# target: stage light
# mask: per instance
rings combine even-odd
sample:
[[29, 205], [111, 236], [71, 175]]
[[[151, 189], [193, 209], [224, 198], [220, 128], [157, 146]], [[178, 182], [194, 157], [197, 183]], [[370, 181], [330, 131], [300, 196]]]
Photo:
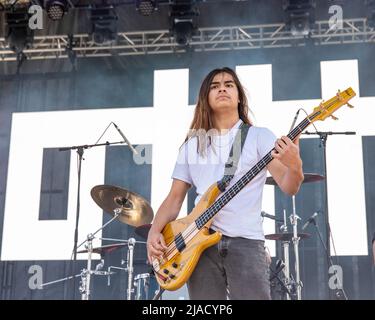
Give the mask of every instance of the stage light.
[[286, 23], [287, 27], [290, 31], [293, 36], [308, 36], [311, 32], [311, 27], [315, 20], [315, 10], [316, 4], [314, 0], [285, 0], [283, 4], [283, 8], [285, 12], [286, 18]]
[[136, 0], [136, 9], [141, 15], [146, 16], [150, 16], [153, 12], [157, 10], [157, 0]]
[[34, 31], [29, 28], [29, 20], [28, 7], [15, 10], [12, 10], [5, 12], [6, 25], [7, 29], [5, 38], [8, 45], [11, 50], [18, 54], [22, 53], [24, 49], [30, 48], [32, 44], [34, 35]]
[[91, 9], [91, 15], [92, 29], [91, 36], [92, 34], [92, 39], [96, 44], [103, 45], [109, 45], [114, 43], [117, 39], [117, 22], [118, 18], [114, 7], [108, 7], [104, 8], [95, 8]]
[[191, 18], [174, 18], [173, 23], [173, 32], [174, 38], [177, 44], [181, 46], [183, 46], [188, 45], [191, 39], [193, 33], [194, 27], [193, 22]]
[[189, 44], [193, 35], [197, 28], [195, 22], [195, 18], [198, 14], [197, 9], [190, 3], [186, 3], [180, 4], [176, 4], [171, 6], [170, 14], [171, 32], [176, 42], [180, 46], [185, 46]]
[[55, 21], [57, 20], [61, 20], [66, 12], [68, 11], [68, 5], [67, 1], [63, 0], [49, 0], [48, 2], [47, 0], [45, 7], [47, 14], [50, 19]]

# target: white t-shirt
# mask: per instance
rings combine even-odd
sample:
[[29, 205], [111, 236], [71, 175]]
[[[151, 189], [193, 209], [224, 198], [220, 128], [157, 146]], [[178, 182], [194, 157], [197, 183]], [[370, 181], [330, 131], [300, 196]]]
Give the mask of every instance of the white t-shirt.
[[[212, 144], [208, 147], [206, 157], [200, 156], [197, 151], [197, 138], [195, 137], [189, 140], [181, 147], [175, 167], [172, 176], [173, 179], [181, 180], [195, 186], [198, 195], [194, 203], [197, 204], [201, 197], [213, 183], [217, 182], [223, 177], [225, 164], [227, 162], [230, 150], [237, 132], [242, 121], [240, 119], [226, 134], [214, 137]], [[262, 195], [266, 177], [266, 169], [264, 169], [248, 184], [228, 203], [213, 217], [212, 229], [220, 231], [225, 235], [232, 237], [242, 237], [251, 239], [264, 240], [264, 235], [261, 214]], [[238, 167], [232, 180], [227, 188], [227, 190], [235, 183], [263, 157], [274, 147], [276, 137], [269, 129], [251, 126], [249, 129], [245, 143], [238, 163]]]

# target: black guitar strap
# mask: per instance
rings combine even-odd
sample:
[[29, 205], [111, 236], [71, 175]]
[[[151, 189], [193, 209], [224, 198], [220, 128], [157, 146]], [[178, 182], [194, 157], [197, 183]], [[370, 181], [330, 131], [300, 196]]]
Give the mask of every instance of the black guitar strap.
[[238, 163], [243, 149], [244, 143], [245, 143], [250, 125], [242, 122], [236, 135], [231, 148], [228, 159], [225, 165], [225, 169], [223, 178], [216, 183], [220, 191], [224, 192], [231, 180], [232, 180], [237, 169]]

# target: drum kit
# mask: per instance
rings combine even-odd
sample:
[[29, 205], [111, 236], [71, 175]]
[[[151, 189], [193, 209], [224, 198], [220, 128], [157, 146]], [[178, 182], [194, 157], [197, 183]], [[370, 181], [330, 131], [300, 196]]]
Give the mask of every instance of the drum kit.
[[[298, 248], [300, 240], [309, 238], [311, 234], [298, 232], [298, 220], [302, 219], [296, 214], [295, 197], [293, 194], [292, 199], [292, 213], [289, 218], [292, 226], [292, 232], [288, 232], [287, 220], [286, 215], [286, 209], [283, 213], [283, 223], [280, 229], [280, 233], [264, 235], [266, 239], [271, 240], [280, 241], [283, 249], [283, 260], [278, 260], [275, 271], [270, 268], [271, 274], [270, 281], [276, 279], [279, 285], [280, 283], [282, 295], [286, 297], [287, 300], [295, 299], [300, 300], [302, 299], [301, 294], [303, 285], [300, 279], [299, 252]], [[305, 173], [303, 183], [317, 182], [326, 178], [322, 175], [310, 173]], [[291, 273], [289, 251], [289, 247], [292, 242], [295, 260], [295, 264], [294, 268], [295, 274], [295, 280]], [[276, 181], [271, 177], [267, 177], [265, 184], [277, 186]], [[280, 279], [278, 275], [283, 270], [283, 279]], [[277, 220], [276, 217], [266, 214], [265, 216]]]
[[[42, 284], [41, 287], [79, 277], [81, 277], [79, 289], [82, 300], [89, 300], [91, 295], [91, 276], [108, 276], [108, 287], [110, 284], [110, 276], [115, 273], [113, 270], [121, 270], [127, 272], [127, 285], [126, 300], [148, 300], [155, 297], [161, 299], [160, 289], [157, 285], [157, 281], [153, 281], [153, 275], [149, 273], [145, 273], [134, 275], [134, 251], [136, 244], [141, 244], [145, 246], [146, 242], [130, 238], [126, 240], [121, 239], [103, 238], [98, 239], [105, 241], [115, 242], [115, 243], [98, 247], [93, 247], [93, 242], [95, 235], [116, 219], [135, 228], [135, 233], [146, 240], [153, 216], [153, 211], [149, 203], [142, 197], [135, 193], [119, 187], [108, 185], [99, 185], [92, 188], [91, 192], [91, 196], [95, 203], [106, 212], [113, 216], [112, 218], [92, 234], [88, 234], [86, 240], [77, 246], [77, 248], [84, 246], [86, 248], [78, 251], [77, 254], [83, 253], [87, 253], [87, 267], [81, 270], [81, 273], [77, 275]], [[104, 259], [92, 270], [92, 254], [108, 254], [121, 248], [127, 248], [127, 260], [120, 263], [126, 264], [126, 268], [114, 266], [110, 266], [107, 271], [102, 270], [104, 266]]]

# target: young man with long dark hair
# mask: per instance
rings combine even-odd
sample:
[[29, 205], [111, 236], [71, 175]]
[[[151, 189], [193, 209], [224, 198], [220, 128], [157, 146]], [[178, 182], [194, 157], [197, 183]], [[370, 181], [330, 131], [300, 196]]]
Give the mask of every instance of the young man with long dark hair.
[[270, 299], [270, 289], [268, 277], [268, 268], [264, 246], [264, 235], [261, 214], [262, 193], [266, 178], [266, 168], [271, 174], [282, 191], [290, 195], [297, 193], [303, 180], [302, 163], [299, 153], [298, 137], [294, 142], [284, 136], [278, 140], [269, 129], [253, 126], [248, 117], [248, 105], [244, 90], [235, 72], [228, 67], [211, 71], [204, 80], [200, 89], [198, 101], [189, 133], [180, 149], [179, 156], [172, 175], [173, 182], [169, 193], [157, 212], [148, 236], [147, 244], [148, 258], [151, 263], [152, 258], [161, 257], [167, 248], [161, 232], [166, 224], [176, 219], [188, 190], [193, 184], [196, 188], [197, 195], [196, 204], [209, 186], [223, 178], [226, 163], [238, 130], [244, 122], [249, 126], [243, 147], [239, 154], [239, 163], [228, 188], [236, 182], [274, 147], [276, 151], [272, 152], [273, 160], [214, 217], [211, 227], [212, 231], [220, 231], [223, 235], [220, 241], [203, 252], [187, 284], [191, 300], [214, 299], [218, 300], [233, 299]]

